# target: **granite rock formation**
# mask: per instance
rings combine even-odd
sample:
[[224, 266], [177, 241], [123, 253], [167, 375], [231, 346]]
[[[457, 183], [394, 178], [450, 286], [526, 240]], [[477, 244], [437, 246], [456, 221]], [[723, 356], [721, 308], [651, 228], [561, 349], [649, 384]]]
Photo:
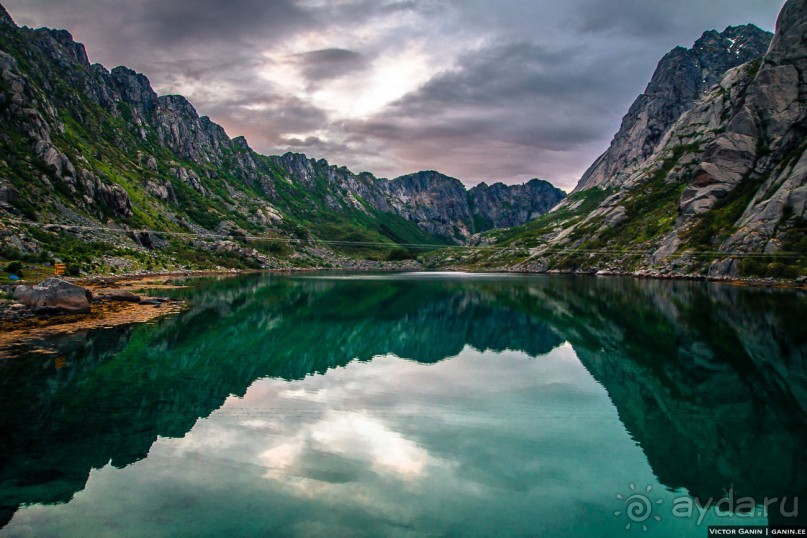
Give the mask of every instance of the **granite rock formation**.
[[691, 49], [676, 47], [661, 59], [645, 91], [632, 104], [608, 150], [595, 161], [582, 177], [575, 190], [580, 190], [597, 186], [607, 187], [617, 185], [640, 167], [653, 153], [664, 135], [680, 116], [691, 108], [698, 99], [720, 82], [723, 76], [728, 70], [764, 55], [773, 35], [752, 25], [727, 27], [722, 33], [712, 30], [705, 32], [695, 43]]

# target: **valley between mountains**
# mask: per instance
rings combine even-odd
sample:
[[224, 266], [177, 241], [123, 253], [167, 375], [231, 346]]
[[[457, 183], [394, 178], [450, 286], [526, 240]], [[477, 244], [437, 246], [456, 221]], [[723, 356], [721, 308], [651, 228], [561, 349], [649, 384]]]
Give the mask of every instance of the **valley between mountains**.
[[537, 272], [622, 273], [722, 279], [763, 278], [804, 281], [807, 270], [807, 0], [788, 0], [780, 14], [774, 36], [752, 25], [707, 31], [689, 48], [676, 47], [662, 58], [648, 86], [630, 108], [609, 148], [594, 162], [569, 195], [542, 178], [511, 186], [492, 180], [467, 189], [461, 181], [434, 171], [423, 171], [387, 180], [294, 153], [271, 157], [253, 151], [244, 137], [233, 138], [180, 95], [156, 95], [146, 75], [122, 67], [109, 69], [89, 62], [85, 49], [66, 30], [20, 28], [0, 5], [0, 258], [7, 269], [35, 271], [60, 259], [71, 276], [165, 270], [321, 268], [413, 268]]

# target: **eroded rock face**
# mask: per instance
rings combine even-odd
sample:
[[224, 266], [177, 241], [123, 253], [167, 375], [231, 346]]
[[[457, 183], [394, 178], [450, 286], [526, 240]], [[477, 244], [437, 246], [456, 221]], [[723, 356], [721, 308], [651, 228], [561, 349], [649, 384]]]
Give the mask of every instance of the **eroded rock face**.
[[14, 290], [13, 296], [19, 301], [32, 309], [36, 314], [85, 314], [91, 312], [92, 293], [88, 290], [57, 278], [50, 278], [37, 285], [31, 286], [17, 286]]
[[728, 70], [763, 55], [768, 48], [772, 35], [752, 25], [729, 27], [723, 32], [709, 31], [704, 33], [691, 49], [676, 47], [660, 61], [654, 74], [644, 93], [637, 98], [623, 119], [621, 127], [608, 150], [593, 163], [580, 180], [576, 191], [597, 186], [607, 187], [620, 185], [652, 156], [665, 134], [681, 116], [707, 91], [718, 84]]
[[431, 234], [462, 240], [471, 235], [473, 228], [472, 216], [468, 202], [466, 189], [460, 181], [432, 171], [426, 171], [399, 177], [385, 185], [392, 199], [391, 204], [395, 211], [405, 219], [420, 223], [419, 225]]
[[546, 213], [566, 197], [566, 193], [546, 181], [533, 179], [524, 184], [508, 186], [500, 182], [489, 186], [483, 182], [469, 190], [469, 195], [476, 233], [495, 228], [502, 228], [522, 225], [537, 217]]
[[[807, 143], [807, 81], [804, 76], [807, 71], [807, 3], [803, 0], [788, 0], [778, 18], [776, 35], [757, 75], [750, 85], [740, 116], [760, 127], [754, 141], [762, 152], [747, 172], [746, 180], [762, 181], [758, 191], [735, 225], [735, 232], [721, 244], [721, 250], [728, 252], [762, 252], [771, 253], [794, 248], [788, 245], [787, 237], [807, 220]], [[740, 131], [743, 126], [732, 120], [727, 131]]]
[[113, 69], [110, 73], [111, 79], [119, 91], [121, 98], [139, 112], [144, 117], [156, 110], [159, 105], [158, 97], [151, 87], [149, 79], [144, 75], [128, 68], [123, 66], [120, 66]]

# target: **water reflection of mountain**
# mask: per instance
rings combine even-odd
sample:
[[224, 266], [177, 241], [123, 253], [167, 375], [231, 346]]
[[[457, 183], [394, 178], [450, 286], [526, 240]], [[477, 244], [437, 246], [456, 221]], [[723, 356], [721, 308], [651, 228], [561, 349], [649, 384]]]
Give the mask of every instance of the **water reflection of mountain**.
[[[737, 498], [749, 496], [761, 503], [764, 498], [799, 497], [807, 501], [807, 334], [802, 326], [807, 314], [807, 300], [803, 294], [681, 283], [590, 280], [576, 283], [575, 290], [544, 286], [536, 298], [552, 326], [572, 344], [585, 367], [605, 386], [627, 429], [641, 445], [659, 481], [672, 488], [685, 488], [700, 500], [719, 499], [731, 488]], [[771, 510], [770, 522], [793, 523]]]
[[798, 324], [807, 312], [804, 297], [793, 292], [778, 293], [685, 283], [563, 277], [488, 281], [331, 281], [260, 276], [207, 282], [202, 289], [177, 291], [192, 298], [192, 310], [156, 325], [121, 328], [55, 341], [61, 359], [33, 354], [0, 363], [0, 385], [5, 401], [0, 414], [0, 525], [24, 502], [64, 502], [84, 487], [90, 470], [110, 463], [121, 467], [143, 458], [158, 436], [183, 436], [198, 419], [217, 409], [230, 394], [242, 395], [255, 379], [268, 376], [294, 379], [386, 353], [423, 362], [434, 362], [456, 355], [467, 344], [479, 349], [518, 349], [538, 357], [568, 339], [588, 370], [606, 387], [627, 429], [639, 441], [660, 481], [671, 487], [684, 487], [700, 497], [720, 496], [728, 486], [753, 497], [792, 495], [806, 491], [807, 469], [804, 456], [807, 397], [805, 362], [807, 341]]
[[495, 286], [419, 285], [402, 282], [333, 282], [265, 278], [211, 281], [202, 290], [179, 292], [192, 295], [192, 310], [154, 326], [125, 327], [61, 339], [49, 344], [59, 350], [58, 358], [33, 354], [0, 363], [0, 385], [5, 403], [0, 410], [0, 523], [8, 520], [20, 504], [65, 502], [85, 486], [90, 470], [111, 463], [120, 468], [145, 457], [157, 436], [178, 437], [189, 431], [197, 419], [217, 409], [230, 394], [243, 395], [255, 379], [268, 376], [295, 379], [388, 352], [422, 362], [435, 362], [458, 354], [466, 344], [482, 349], [521, 349], [537, 357], [563, 342], [538, 317], [510, 309], [497, 301], [508, 288]]

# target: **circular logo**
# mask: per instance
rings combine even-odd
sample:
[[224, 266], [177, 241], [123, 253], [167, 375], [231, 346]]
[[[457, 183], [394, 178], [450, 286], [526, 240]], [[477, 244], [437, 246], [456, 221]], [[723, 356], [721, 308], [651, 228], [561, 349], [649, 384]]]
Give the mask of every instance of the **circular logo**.
[[629, 483], [630, 493], [624, 495], [621, 493], [616, 493], [616, 498], [624, 503], [622, 509], [614, 512], [614, 517], [619, 517], [624, 514], [628, 521], [625, 526], [625, 530], [630, 530], [634, 525], [646, 532], [648, 531], [647, 523], [653, 520], [657, 522], [661, 521], [661, 516], [653, 514], [654, 508], [663, 503], [663, 499], [653, 499], [651, 494], [652, 490], [652, 486], [648, 485], [643, 492], [638, 492], [635, 483]]

